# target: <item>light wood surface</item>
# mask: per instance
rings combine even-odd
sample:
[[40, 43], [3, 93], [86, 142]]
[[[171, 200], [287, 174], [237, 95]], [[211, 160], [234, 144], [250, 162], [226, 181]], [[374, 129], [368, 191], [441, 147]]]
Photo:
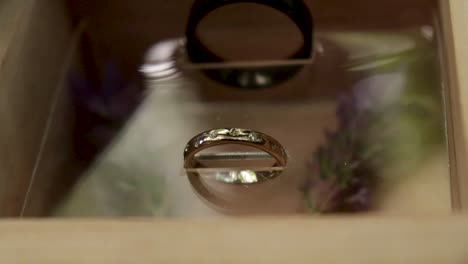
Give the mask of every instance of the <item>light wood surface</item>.
[[468, 3], [464, 0], [440, 0], [441, 14], [444, 36], [445, 37], [443, 47], [445, 54], [445, 62], [447, 66], [447, 77], [449, 120], [449, 139], [451, 139], [450, 145], [452, 152], [451, 160], [452, 164], [451, 168], [452, 172], [452, 196], [454, 208], [465, 211], [468, 211], [468, 158], [467, 154], [468, 148], [468, 91], [467, 89], [468, 83], [468, 19], [466, 15], [468, 12]]
[[[38, 146], [35, 142], [31, 143], [30, 137], [34, 137], [30, 133], [38, 124], [33, 120], [38, 118], [43, 118], [38, 109], [37, 114], [32, 116], [33, 121], [28, 125], [29, 131], [17, 131], [19, 123], [24, 122], [19, 111], [18, 102], [24, 89], [25, 84], [22, 78], [18, 78], [23, 71], [17, 68], [24, 59], [24, 42], [27, 25], [25, 19], [32, 11], [32, 1], [27, 0], [21, 1], [13, 1], [3, 1], [1, 6], [0, 21], [2, 28], [0, 32], [0, 121], [2, 124], [0, 131], [0, 147], [2, 150], [0, 153], [0, 216], [9, 215], [18, 215], [24, 197], [26, 185], [29, 180]], [[25, 147], [23, 141], [13, 140], [15, 135], [21, 137], [30, 144]], [[11, 177], [12, 174], [18, 175], [15, 178]]]
[[382, 263], [441, 264], [468, 263], [468, 230], [466, 217], [418, 217], [398, 218], [388, 217], [300, 219], [294, 218], [275, 218], [240, 220], [236, 219], [220, 221], [153, 221], [149, 220], [105, 221], [14, 221], [0, 222], [0, 262], [9, 264], [22, 263], [72, 264], [84, 263], [92, 264], [113, 263], [201, 263], [205, 264], [240, 263], [246, 264], [323, 263], [369, 264]]
[[[70, 44], [70, 32], [67, 21], [67, 16], [62, 1], [56, 0], [51, 1], [37, 0], [19, 0], [17, 1], [3, 1], [0, 22], [2, 29], [0, 33], [0, 101], [0, 169], [0, 216], [19, 216], [28, 197], [31, 192], [31, 183], [36, 176], [45, 182], [41, 187], [47, 187], [57, 170], [45, 172], [47, 167], [57, 167], [57, 159], [48, 159], [42, 166], [37, 162], [43, 152], [43, 141], [53, 99], [57, 88], [57, 80], [63, 76], [62, 67], [65, 55]], [[57, 139], [56, 150], [65, 144]], [[40, 201], [36, 200], [38, 207], [43, 207]], [[54, 128], [49, 132], [54, 133]], [[33, 192], [32, 196], [37, 197]]]

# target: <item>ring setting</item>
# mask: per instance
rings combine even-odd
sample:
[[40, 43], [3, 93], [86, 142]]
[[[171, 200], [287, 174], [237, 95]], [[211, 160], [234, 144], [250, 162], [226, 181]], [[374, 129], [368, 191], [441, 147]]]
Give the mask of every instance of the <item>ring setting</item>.
[[220, 128], [203, 132], [195, 136], [189, 141], [184, 150], [184, 168], [187, 169], [198, 168], [198, 163], [195, 157], [198, 152], [208, 148], [220, 145], [235, 144], [249, 146], [264, 151], [273, 157], [276, 161], [275, 166], [285, 167], [287, 163], [287, 156], [286, 152], [279, 142], [270, 136], [250, 129], [234, 128]]
[[[288, 159], [286, 151], [283, 147], [277, 140], [270, 136], [260, 132], [248, 129], [236, 128], [220, 128], [203, 132], [193, 137], [187, 144], [184, 151], [184, 166], [189, 182], [199, 196], [209, 204], [218, 209], [231, 209], [236, 207], [236, 203], [217, 194], [207, 184], [207, 179], [212, 179], [223, 184], [233, 185], [227, 188], [236, 188], [240, 185], [244, 186], [256, 184], [263, 182], [270, 182], [278, 177], [286, 167]], [[204, 155], [196, 155], [201, 151], [208, 148], [228, 144], [248, 146], [262, 151], [264, 153], [253, 152], [249, 154], [244, 152], [237, 153], [237, 156], [232, 153], [220, 153]], [[213, 160], [236, 156], [236, 161], [241, 163], [246, 161], [245, 166], [233, 168], [208, 168], [203, 164], [203, 160]], [[247, 165], [253, 161], [245, 158], [247, 157], [255, 159], [266, 157], [275, 159], [274, 164], [268, 167], [262, 166], [256, 166], [252, 167]]]

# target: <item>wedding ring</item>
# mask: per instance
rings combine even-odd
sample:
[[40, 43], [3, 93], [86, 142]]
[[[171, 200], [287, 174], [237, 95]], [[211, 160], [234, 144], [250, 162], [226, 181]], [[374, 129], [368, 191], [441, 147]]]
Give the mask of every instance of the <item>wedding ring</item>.
[[279, 142], [271, 136], [252, 130], [237, 128], [221, 128], [207, 131], [199, 134], [192, 138], [188, 143], [184, 151], [184, 169], [198, 168], [199, 163], [195, 157], [196, 154], [205, 149], [216, 146], [231, 144], [237, 144], [252, 147], [264, 151], [273, 157], [276, 161], [273, 167], [286, 167], [287, 163], [287, 155], [285, 150]]
[[[285, 150], [279, 142], [272, 137], [256, 131], [246, 129], [234, 128], [222, 128], [208, 131], [199, 134], [191, 139], [188, 143], [184, 151], [184, 165], [188, 179], [196, 194], [211, 207], [219, 211], [230, 214], [237, 212], [245, 212], [246, 209], [240, 208], [237, 199], [233, 201], [219, 194], [223, 188], [231, 188], [231, 190], [237, 190], [234, 188], [242, 188], [242, 185], [254, 184], [262, 182], [267, 182], [271, 183], [280, 179], [280, 175], [287, 164], [288, 158]], [[224, 180], [216, 180], [215, 182], [221, 183], [220, 191], [216, 192], [206, 184], [207, 179], [201, 177], [198, 171], [201, 170], [218, 171], [218, 168], [207, 168], [202, 165], [196, 154], [203, 150], [212, 147], [230, 144], [235, 144], [247, 146], [258, 149], [268, 154], [275, 160], [274, 164], [270, 167], [266, 168], [246, 169], [242, 167], [238, 168], [220, 168], [219, 171], [223, 174], [234, 174], [238, 181], [235, 180], [231, 182]], [[248, 191], [254, 191], [256, 187], [262, 188], [262, 185], [256, 185], [248, 189]], [[215, 155], [215, 158], [233, 155], [231, 153], [225, 155], [221, 154]], [[262, 157], [267, 155], [252, 154], [255, 157]], [[234, 185], [223, 185], [223, 183], [234, 183]], [[245, 153], [241, 153], [240, 156], [249, 156]]]

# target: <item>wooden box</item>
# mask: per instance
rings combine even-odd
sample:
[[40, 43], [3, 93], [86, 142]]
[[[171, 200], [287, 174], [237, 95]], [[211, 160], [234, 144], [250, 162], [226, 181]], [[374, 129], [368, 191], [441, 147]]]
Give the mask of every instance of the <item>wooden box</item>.
[[[359, 27], [370, 31], [406, 26], [416, 26], [426, 23], [441, 27], [441, 69], [446, 93], [448, 150], [450, 158], [450, 194], [452, 213], [379, 213], [357, 216], [240, 218], [217, 220], [175, 220], [142, 218], [75, 220], [41, 218], [21, 219], [25, 217], [43, 217], [67, 193], [75, 182], [80, 169], [80, 164], [72, 163], [71, 124], [73, 117], [70, 107], [70, 94], [60, 89], [67, 80], [67, 66], [76, 62], [77, 58], [70, 50], [82, 48], [83, 42], [104, 43], [106, 48], [97, 48], [83, 52], [97, 59], [106, 52], [119, 54], [129, 68], [135, 67], [150, 45], [161, 38], [173, 37], [168, 32], [181, 35], [184, 29], [171, 13], [158, 13], [158, 5], [171, 5], [163, 1], [115, 1], [5, 0], [0, 5], [0, 71], [0, 119], [3, 124], [0, 129], [0, 215], [6, 218], [0, 222], [0, 259], [5, 263], [119, 263], [143, 262], [182, 263], [308, 263], [313, 262], [350, 263], [465, 263], [468, 259], [466, 248], [468, 241], [467, 218], [462, 215], [468, 208], [467, 147], [468, 95], [464, 88], [468, 83], [466, 71], [468, 65], [466, 19], [464, 15], [468, 10], [463, 0], [401, 0], [312, 1], [306, 1], [315, 12], [317, 27], [330, 29]], [[181, 0], [172, 11], [183, 14], [188, 11], [191, 1]], [[89, 29], [87, 39], [78, 42], [77, 29], [85, 26]], [[158, 31], [156, 17], [163, 17], [166, 22], [164, 31]], [[91, 67], [87, 57], [83, 56], [80, 62], [83, 67]]]

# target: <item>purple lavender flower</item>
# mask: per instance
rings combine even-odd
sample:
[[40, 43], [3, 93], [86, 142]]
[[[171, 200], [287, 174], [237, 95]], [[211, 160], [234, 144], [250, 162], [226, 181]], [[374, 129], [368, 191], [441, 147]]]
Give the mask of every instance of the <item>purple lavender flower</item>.
[[368, 145], [367, 139], [373, 115], [370, 107], [362, 107], [362, 93], [352, 93], [345, 96], [340, 96], [337, 111], [339, 125], [336, 132], [325, 131], [327, 143], [316, 151], [310, 166], [310, 174], [302, 188], [306, 200], [313, 211], [323, 213], [346, 212], [353, 212], [369, 210], [372, 205], [372, 189], [375, 172], [369, 159], [378, 151], [379, 147], [373, 148]]
[[93, 83], [82, 74], [76, 73], [72, 73], [69, 79], [72, 92], [72, 100], [74, 107], [75, 120], [74, 135], [75, 148], [78, 158], [88, 161], [92, 160], [101, 151], [109, 144], [125, 123], [134, 111], [140, 102], [142, 91], [138, 86], [124, 78], [119, 68], [117, 63], [109, 62], [105, 64], [101, 78], [100, 83]]

